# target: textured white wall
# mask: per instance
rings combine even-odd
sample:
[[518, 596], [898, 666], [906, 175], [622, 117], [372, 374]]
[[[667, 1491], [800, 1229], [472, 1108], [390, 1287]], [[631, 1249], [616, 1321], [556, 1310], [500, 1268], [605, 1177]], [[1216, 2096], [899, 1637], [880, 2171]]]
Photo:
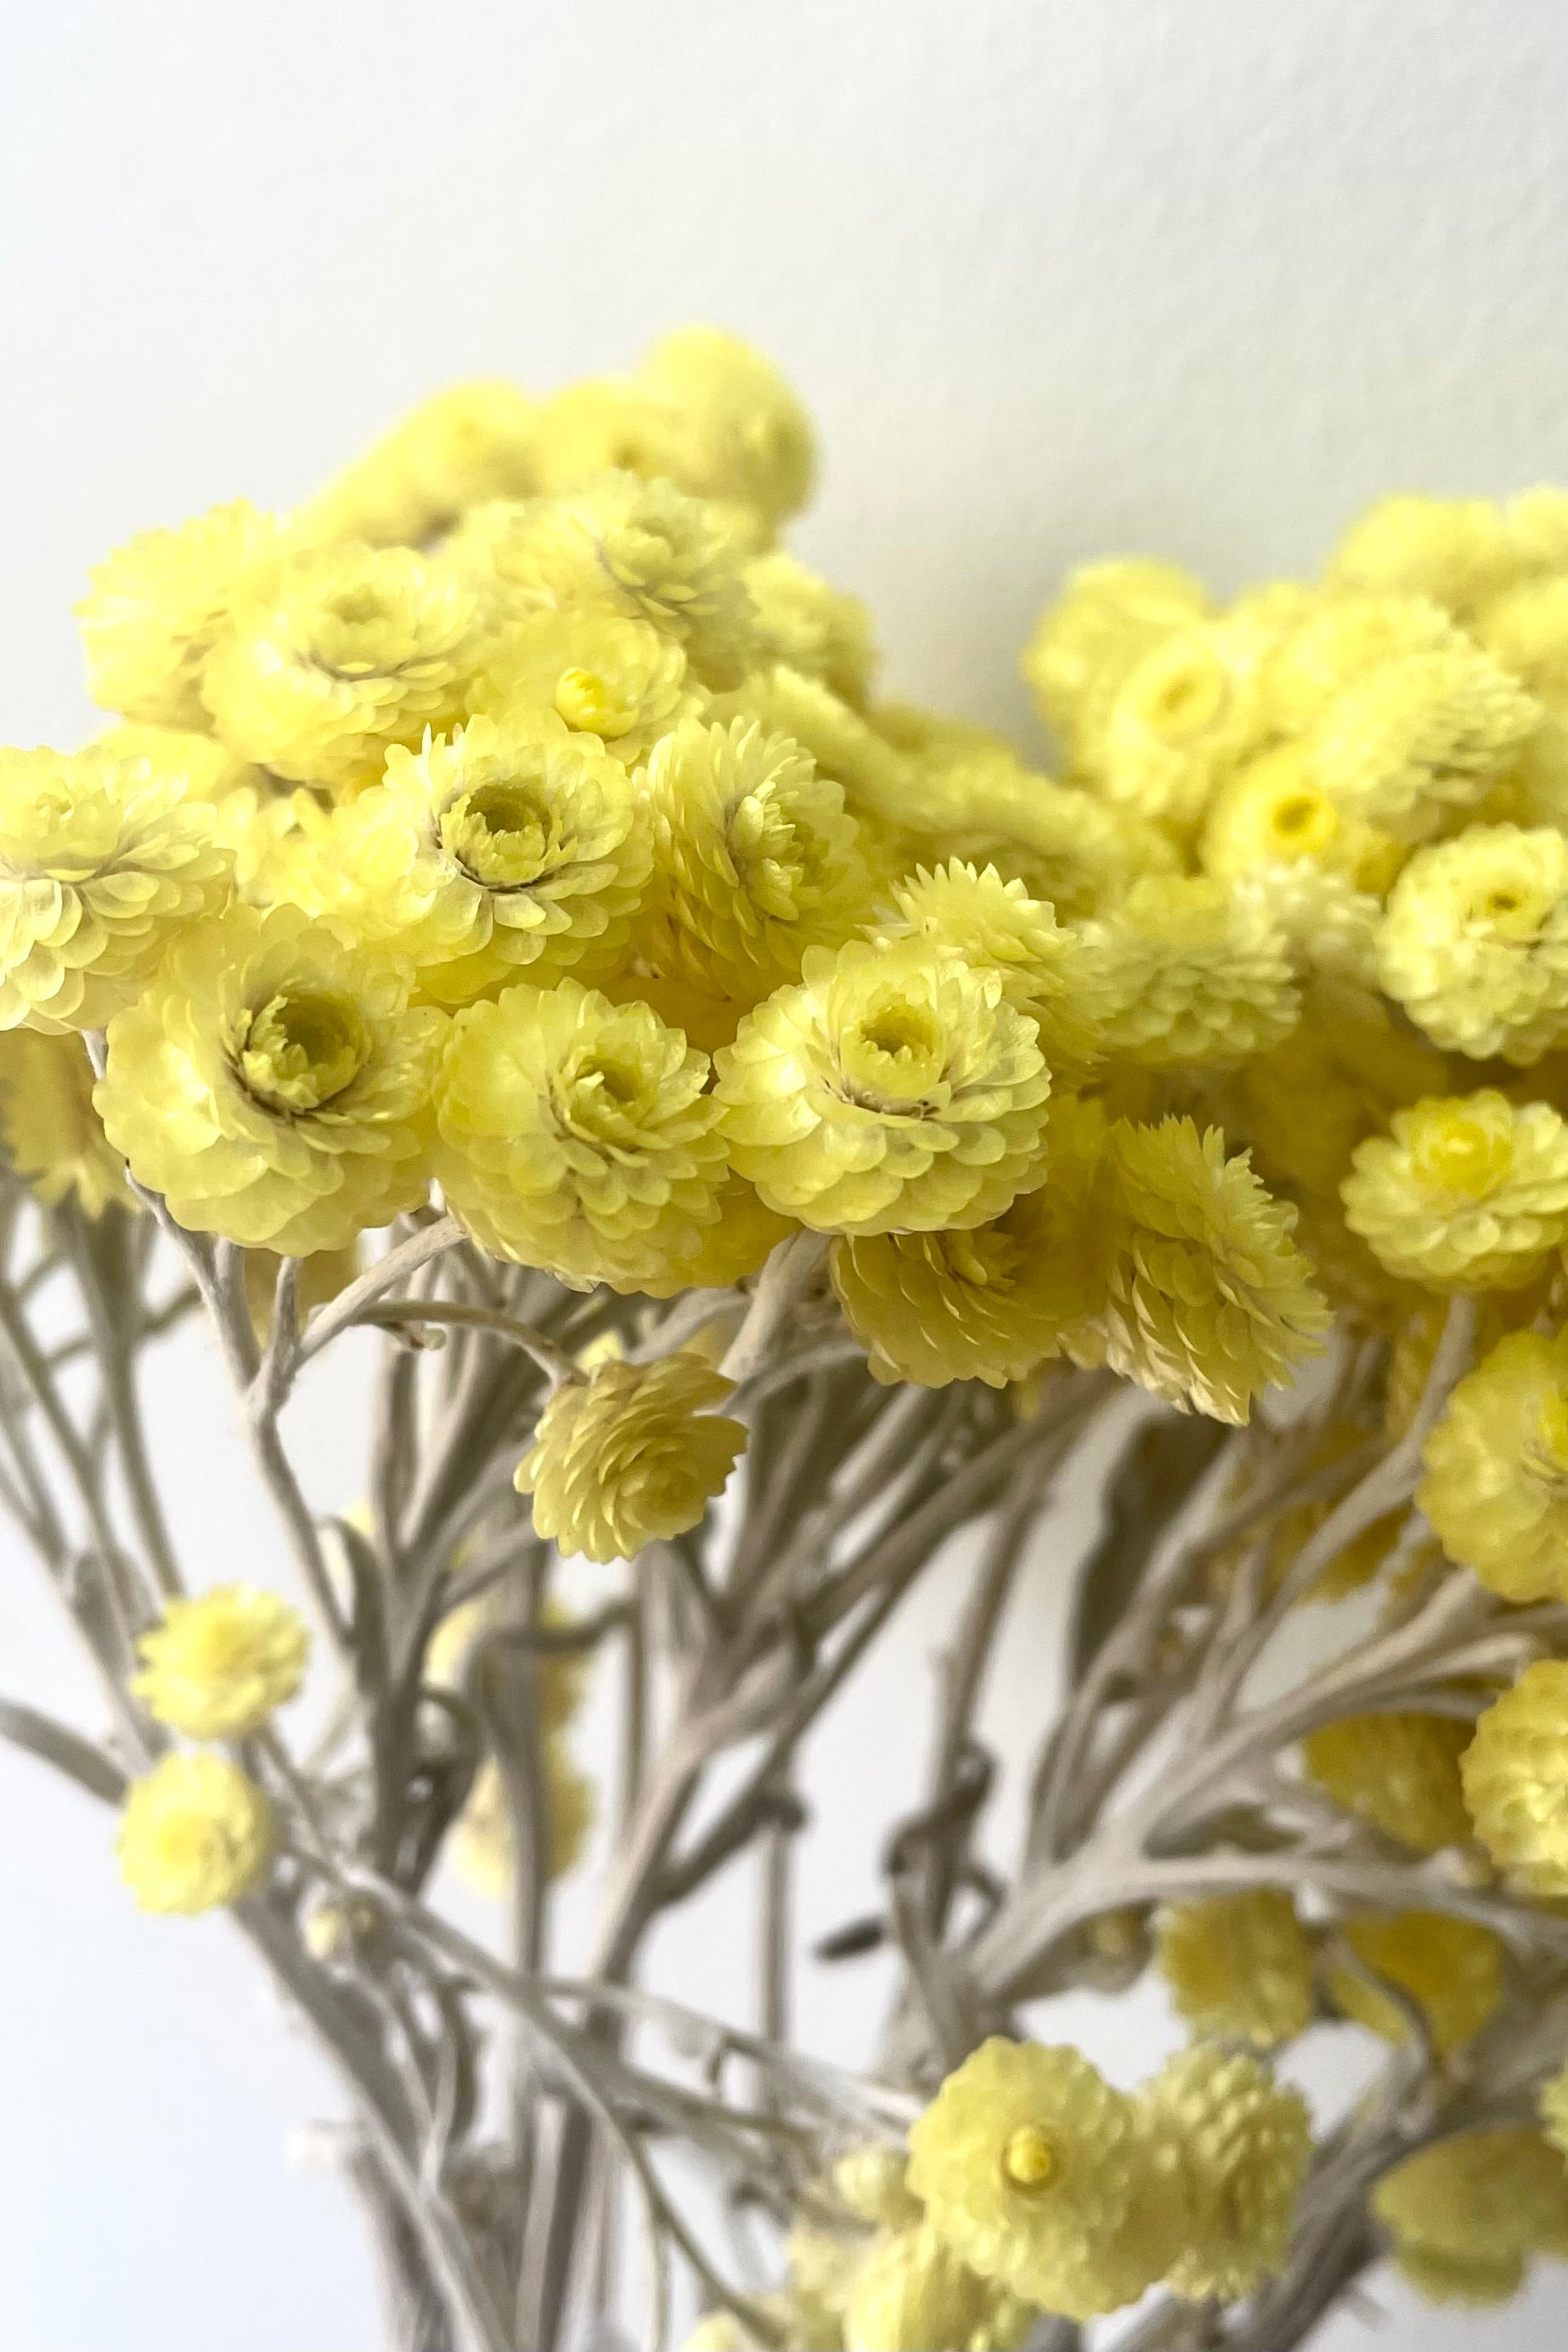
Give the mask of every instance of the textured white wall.
[[[795, 375], [821, 421], [828, 466], [802, 551], [874, 604], [897, 688], [1022, 722], [1015, 648], [1050, 581], [1085, 553], [1148, 545], [1195, 563], [1223, 583], [1313, 561], [1343, 517], [1380, 488], [1500, 490], [1568, 472], [1568, 146], [1562, 131], [1568, 24], [1559, 0], [1302, 0], [1288, 10], [1248, 0], [57, 0], [5, 12], [0, 89], [0, 415], [5, 552], [0, 585], [0, 732], [68, 741], [89, 723], [67, 612], [90, 560], [129, 531], [241, 493], [286, 505], [431, 384], [462, 373], [510, 373], [534, 386], [625, 362], [662, 326], [710, 317], [766, 344]], [[285, 2165], [283, 2137], [318, 2087], [216, 1922], [162, 1926], [133, 1917], [108, 1870], [106, 1826], [26, 1764], [0, 1758], [0, 2043], [8, 2118], [0, 2140], [0, 2352], [373, 2352], [378, 2337], [355, 2222], [331, 2182]], [[814, 1922], [841, 1918], [868, 1851], [872, 1777], [891, 1808], [908, 1771], [886, 1727], [910, 1718], [936, 1620], [921, 1602], [853, 1728], [816, 1768], [836, 1815], [804, 1896]], [[234, 1469], [195, 1348], [163, 1375], [184, 1427], [184, 1528], [228, 1572], [270, 1569], [265, 1527], [225, 1504]], [[1563, 2341], [1560, 2281], [1508, 2313], [1475, 2322], [1418, 2315], [1394, 2295], [1385, 2352]], [[0, 1583], [0, 1685], [78, 1695], [68, 1661], [10, 1557]], [[1038, 1704], [1051, 1575], [1041, 1562], [992, 1710], [999, 1737]], [[873, 1985], [816, 1981], [806, 2023], [847, 2056], [877, 2010]], [[664, 1954], [689, 1983], [744, 1966], [738, 1906]], [[318, 1398], [309, 1432], [328, 1496], [347, 1411]], [[1119, 2065], [1136, 2074], [1161, 2029], [1148, 2005]], [[1339, 2352], [1368, 2340], [1351, 2316], [1325, 2339]]]

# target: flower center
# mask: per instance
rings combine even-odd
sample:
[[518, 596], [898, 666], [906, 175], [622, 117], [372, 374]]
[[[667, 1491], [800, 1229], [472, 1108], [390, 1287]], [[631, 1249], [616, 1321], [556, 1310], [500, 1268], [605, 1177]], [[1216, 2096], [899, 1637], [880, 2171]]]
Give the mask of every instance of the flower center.
[[877, 1008], [845, 1034], [841, 1056], [845, 1089], [849, 1098], [871, 1107], [909, 1106], [925, 1097], [941, 1077], [943, 1066], [943, 1034], [931, 1009], [921, 1003], [894, 1000]]
[[541, 789], [521, 780], [486, 783], [456, 796], [442, 812], [438, 825], [442, 847], [474, 882], [491, 892], [523, 889], [539, 878], [557, 845], [552, 814]]
[[284, 990], [242, 1019], [235, 1066], [245, 1090], [262, 1106], [290, 1116], [319, 1110], [350, 1086], [370, 1056], [370, 1039], [353, 1006], [323, 993]]
[[1033, 2125], [1018, 2126], [1008, 2137], [1002, 2154], [1002, 2171], [1008, 2185], [1028, 2193], [1037, 2193], [1049, 2186], [1059, 2171], [1059, 2163], [1049, 2137], [1043, 2128]]
[[1332, 840], [1338, 829], [1338, 814], [1325, 794], [1297, 790], [1277, 803], [1272, 811], [1272, 831], [1278, 844], [1294, 855], [1307, 854], [1323, 848]]
[[1450, 1113], [1426, 1123], [1415, 1138], [1412, 1156], [1418, 1176], [1434, 1191], [1477, 1201], [1488, 1196], [1506, 1174], [1513, 1156], [1510, 1133], [1473, 1118]]
[[584, 1139], [598, 1141], [609, 1137], [624, 1137], [632, 1121], [629, 1115], [643, 1093], [643, 1076], [636, 1062], [605, 1053], [585, 1055], [574, 1067], [563, 1074], [556, 1097], [559, 1120], [564, 1128]]
[[637, 716], [636, 702], [628, 703], [608, 678], [585, 667], [574, 667], [564, 669], [557, 682], [554, 696], [555, 709], [568, 727], [611, 740], [626, 735], [635, 724]]
[[1513, 944], [1531, 944], [1538, 936], [1544, 909], [1541, 896], [1523, 882], [1501, 881], [1479, 893], [1470, 909], [1472, 921], [1500, 939]]

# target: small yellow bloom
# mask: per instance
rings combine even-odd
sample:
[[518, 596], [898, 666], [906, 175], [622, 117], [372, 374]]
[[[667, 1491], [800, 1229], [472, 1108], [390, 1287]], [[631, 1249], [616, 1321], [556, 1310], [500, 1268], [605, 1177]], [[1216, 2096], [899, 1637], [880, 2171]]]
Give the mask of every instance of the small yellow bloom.
[[181, 930], [221, 904], [229, 888], [229, 864], [216, 841], [212, 811], [186, 797], [184, 778], [157, 775], [146, 760], [122, 761], [93, 746], [75, 755], [0, 749], [0, 1030], [26, 1024], [46, 1030], [97, 1028], [132, 998]]
[[880, 2239], [859, 2267], [844, 2314], [844, 2352], [929, 2352], [933, 2346], [962, 2347], [963, 2352], [1012, 2352], [1024, 2343], [1040, 2315], [1036, 2308], [981, 2277], [947, 2246], [930, 2223], [921, 2222]]
[[643, 774], [659, 890], [658, 917], [640, 942], [656, 972], [703, 992], [747, 1005], [798, 977], [806, 949], [838, 945], [868, 910], [868, 888], [854, 822], [846, 814], [841, 787], [821, 774], [799, 743], [738, 719], [724, 726], [687, 720], [656, 744]]
[[293, 537], [306, 543], [351, 539], [379, 546], [403, 542], [418, 546], [451, 526], [468, 509], [485, 500], [525, 496], [535, 488], [541, 414], [524, 394], [507, 383], [479, 380], [454, 385], [423, 403], [337, 475], [290, 519]]
[[1392, 1711], [1341, 1718], [1310, 1733], [1303, 1742], [1303, 1759], [1309, 1777], [1349, 1811], [1408, 1846], [1426, 1853], [1468, 1843], [1472, 1832], [1460, 1786], [1459, 1759], [1473, 1736], [1473, 1726], [1461, 1718]]
[[532, 1447], [519, 1466], [514, 1482], [520, 1492], [531, 1494], [534, 1530], [562, 1550], [602, 1562], [632, 1558], [649, 1540], [670, 1538], [701, 1523], [709, 1502], [722, 1491], [745, 1441], [744, 1424], [711, 1411], [730, 1395], [732, 1384], [695, 1355], [679, 1352], [642, 1367], [614, 1359], [598, 1366], [585, 1381], [565, 1383], [555, 1391], [540, 1416]]
[[277, 1818], [269, 1800], [239, 1767], [213, 1755], [174, 1753], [163, 1757], [146, 1776], [131, 1783], [116, 1846], [121, 1875], [142, 1908], [153, 1912], [194, 1915], [239, 1901], [264, 1881], [279, 1841]]
[[1359, 1146], [1340, 1192], [1348, 1227], [1367, 1241], [1390, 1274], [1436, 1289], [1458, 1291], [1520, 1287], [1532, 1280], [1568, 1229], [1568, 1125], [1543, 1102], [1516, 1106], [1497, 1090], [1484, 1089], [1467, 1097], [1426, 1099], [1392, 1116], [1392, 1135], [1372, 1137]]
[[242, 500], [213, 509], [179, 528], [142, 532], [96, 567], [89, 596], [77, 607], [87, 660], [89, 687], [95, 701], [132, 719], [155, 726], [205, 730], [209, 723], [202, 689], [207, 657], [227, 627], [234, 602], [276, 567], [285, 544], [279, 525]]
[[731, 520], [716, 506], [685, 495], [668, 479], [643, 480], [630, 471], [607, 471], [555, 499], [540, 499], [494, 516], [480, 508], [454, 544], [454, 560], [468, 578], [484, 578], [490, 609], [522, 617], [530, 612], [598, 604], [646, 622], [680, 644], [694, 678], [714, 688], [739, 683], [754, 657], [754, 614], [742, 578], [744, 547]]
[[274, 1711], [296, 1694], [303, 1678], [310, 1640], [299, 1612], [273, 1593], [246, 1584], [216, 1588], [195, 1599], [171, 1598], [160, 1625], [142, 1637], [138, 1646], [142, 1670], [132, 1679], [132, 1689], [155, 1718], [192, 1738], [209, 1740], [246, 1738], [261, 1728]]
[[414, 752], [396, 747], [387, 756], [384, 781], [337, 813], [322, 851], [339, 883], [338, 908], [360, 936], [383, 941], [415, 963], [424, 992], [439, 1003], [459, 1005], [520, 977], [539, 978], [573, 967], [599, 971], [618, 961], [651, 871], [647, 820], [634, 783], [592, 739], [542, 734], [525, 711], [500, 721], [482, 717]]
[[426, 730], [451, 724], [478, 657], [483, 615], [476, 593], [456, 565], [400, 547], [373, 549], [350, 542], [298, 557], [236, 607], [230, 630], [217, 644], [204, 670], [204, 697], [219, 737], [237, 754], [290, 781], [348, 793], [378, 781], [390, 746], [418, 745]]
[[[1352, 1951], [1374, 1977], [1386, 1979], [1422, 2011], [1437, 2054], [1448, 2055], [1474, 2037], [1494, 2013], [1502, 1994], [1502, 1948], [1495, 1935], [1475, 1923], [1439, 1913], [1415, 1910], [1384, 1917], [1352, 1918], [1341, 1929]], [[1396, 2043], [1407, 2038], [1410, 2025], [1396, 2000], [1347, 1966], [1331, 1968], [1327, 1988], [1340, 2010], [1384, 2039]]]
[[1147, 558], [1097, 562], [1074, 572], [1059, 599], [1044, 613], [1023, 656], [1023, 673], [1034, 690], [1043, 717], [1068, 749], [1078, 749], [1089, 714], [1105, 703], [1142, 656], [1176, 632], [1207, 617], [1211, 604], [1200, 583], [1176, 566]]
[[1141, 2095], [1140, 2107], [1152, 2131], [1174, 2153], [1185, 2204], [1182, 2252], [1165, 2276], [1174, 2293], [1193, 2301], [1237, 2300], [1283, 2269], [1312, 2146], [1310, 2115], [1300, 2091], [1278, 2084], [1258, 2060], [1201, 2042], [1173, 2056]]
[[1394, 879], [1406, 853], [1404, 845], [1345, 812], [1317, 778], [1308, 742], [1277, 743], [1245, 764], [1221, 786], [1209, 811], [1200, 849], [1205, 871], [1222, 880], [1273, 866], [1307, 864], [1337, 877], [1362, 891], [1379, 892]]
[[1270, 721], [1263, 688], [1263, 660], [1276, 632], [1234, 616], [1189, 624], [1164, 635], [1130, 670], [1100, 709], [1089, 708], [1077, 750], [1082, 766], [1110, 798], [1185, 835], [1201, 824], [1215, 791], [1266, 740]]
[[545, 1268], [576, 1287], [605, 1280], [618, 1289], [668, 1293], [683, 1286], [704, 1232], [717, 1221], [726, 1167], [716, 1102], [705, 1090], [709, 1060], [641, 1003], [618, 1006], [568, 978], [549, 991], [521, 985], [459, 1013], [451, 1024], [437, 1088], [437, 1173], [449, 1206], [490, 1254]]
[[[1538, 2131], [1515, 2126], [1465, 2133], [1436, 2140], [1394, 2168], [1375, 2186], [1371, 2201], [1374, 2217], [1391, 2233], [1401, 2256], [1418, 2254], [1417, 2284], [1429, 2276], [1441, 2299], [1476, 2299], [1465, 2280], [1482, 2265], [1499, 2280], [1523, 2257], [1539, 2252], [1561, 2254], [1568, 2239], [1568, 2173], [1562, 2158]], [[1435, 2258], [1458, 2269], [1426, 2270]]]
[[1495, 1861], [1534, 1894], [1553, 1896], [1568, 1895], [1568, 1663], [1541, 1659], [1525, 1669], [1515, 1685], [1479, 1717], [1474, 1738], [1461, 1760], [1464, 1795], [1479, 1836]]
[[1234, 1065], [1279, 1043], [1296, 1024], [1301, 1006], [1284, 934], [1258, 893], [1204, 877], [1151, 876], [1136, 880], [1100, 930], [1117, 1002], [1103, 1024], [1106, 1051], [1123, 1060], [1155, 1068], [1193, 1064], [1213, 1068]]
[[781, 989], [742, 1021], [735, 1044], [717, 1055], [718, 1096], [734, 1164], [773, 1208], [818, 1230], [870, 1233], [976, 1226], [1000, 1213], [1020, 1189], [1044, 1134], [1050, 1082], [1032, 1022], [1008, 1003], [999, 978], [918, 937], [880, 948], [854, 941], [838, 951], [807, 950], [800, 985]]
[[1295, 1212], [1269, 1196], [1243, 1155], [1227, 1158], [1220, 1130], [1211, 1129], [1201, 1138], [1191, 1119], [1168, 1119], [1155, 1128], [1116, 1123], [1101, 1164], [1098, 1245], [1101, 1253], [1107, 1297], [1100, 1318], [1110, 1367], [1173, 1405], [1238, 1424], [1248, 1420], [1252, 1400], [1316, 1349], [1331, 1318], [1291, 1237]]
[[1245, 2042], [1262, 2051], [1297, 2038], [1311, 2021], [1314, 1968], [1312, 1945], [1287, 1893], [1260, 1889], [1178, 1905], [1165, 1912], [1157, 1927], [1156, 1954], [1178, 2015], [1199, 2035]]
[[1406, 842], [1421, 842], [1439, 831], [1456, 813], [1473, 809], [1508, 770], [1541, 721], [1541, 707], [1507, 671], [1470, 640], [1459, 639], [1435, 650], [1384, 662], [1344, 688], [1312, 730], [1313, 766], [1324, 789], [1352, 817]]
[[1524, 1331], [1507, 1334], [1455, 1389], [1424, 1450], [1426, 1473], [1416, 1498], [1447, 1552], [1505, 1598], [1516, 1602], [1568, 1598], [1568, 1339]]
[[[475, 1891], [494, 1900], [504, 1899], [511, 1892], [516, 1872], [516, 1851], [511, 1815], [500, 1767], [491, 1757], [482, 1764], [452, 1833], [452, 1856], [459, 1874]], [[577, 1767], [559, 1733], [547, 1732], [543, 1744], [548, 1851], [544, 1860], [545, 1877], [552, 1882], [569, 1874], [582, 1859], [597, 1810], [593, 1783]]]
[[1483, 499], [1450, 499], [1409, 494], [1386, 497], [1371, 506], [1342, 535], [1329, 566], [1330, 581], [1351, 589], [1427, 598], [1462, 618], [1510, 583], [1520, 568], [1520, 550], [1499, 508]]
[[816, 468], [815, 436], [807, 412], [771, 361], [743, 341], [710, 326], [691, 326], [670, 332], [653, 344], [637, 371], [635, 385], [669, 418], [662, 439], [660, 469], [693, 495], [752, 510], [768, 531], [807, 503]]
[[761, 658], [816, 678], [846, 702], [860, 706], [866, 699], [875, 656], [869, 614], [858, 599], [837, 590], [780, 549], [754, 558], [744, 569], [743, 578], [754, 606]]
[[983, 1226], [929, 1234], [886, 1234], [839, 1238], [829, 1259], [834, 1286], [850, 1328], [866, 1347], [872, 1377], [889, 1384], [903, 1380], [936, 1389], [960, 1379], [978, 1379], [995, 1388], [1020, 1380], [1077, 1338], [1079, 1327], [1103, 1304], [1089, 1236], [1095, 1164], [1104, 1121], [1062, 1097], [1053, 1107], [1048, 1173]]
[[1081, 2320], [1134, 2301], [1173, 2258], [1177, 2215], [1161, 2197], [1150, 2144], [1133, 2102], [1111, 2087], [1079, 2052], [992, 2038], [947, 2077], [935, 2099], [910, 2129], [910, 2185], [939, 2237], [976, 2272], [1029, 2303]]
[[546, 728], [566, 728], [629, 767], [643, 760], [663, 732], [697, 709], [700, 697], [686, 686], [686, 656], [679, 642], [645, 621], [609, 607], [585, 604], [532, 613], [504, 630], [468, 695], [469, 708], [504, 719], [521, 711], [533, 712]]
[[1568, 842], [1554, 827], [1473, 826], [1457, 838], [1417, 852], [1394, 887], [1376, 948], [1381, 984], [1437, 1045], [1479, 1058], [1499, 1054], [1514, 1064], [1530, 1065], [1568, 1034]]
[[175, 1219], [189, 1228], [292, 1255], [346, 1246], [358, 1234], [420, 1203], [427, 1189], [428, 1100], [445, 1022], [439, 1013], [409, 1006], [409, 971], [354, 945], [335, 929], [284, 906], [264, 914], [239, 905], [183, 942], [138, 1003], [110, 1024], [107, 1071], [93, 1097], [109, 1135], [140, 1182], [164, 1196]]

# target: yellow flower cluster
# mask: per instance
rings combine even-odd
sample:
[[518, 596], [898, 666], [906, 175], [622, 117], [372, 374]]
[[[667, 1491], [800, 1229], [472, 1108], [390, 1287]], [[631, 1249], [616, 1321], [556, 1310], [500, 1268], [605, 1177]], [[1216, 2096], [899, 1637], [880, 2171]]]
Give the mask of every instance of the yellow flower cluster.
[[531, 1449], [515, 1473], [519, 1491], [531, 1494], [534, 1529], [566, 1553], [602, 1562], [632, 1558], [649, 1540], [672, 1538], [700, 1524], [710, 1500], [722, 1491], [744, 1441], [743, 1424], [712, 1410], [730, 1395], [731, 1384], [698, 1356], [679, 1351], [642, 1367], [613, 1359], [596, 1367], [585, 1381], [563, 1383], [540, 1415]]
[[951, 2074], [910, 2134], [909, 2189], [924, 2203], [926, 2224], [971, 2270], [1024, 2301], [1081, 2321], [1132, 2303], [1158, 2278], [1191, 2300], [1244, 2296], [1282, 2267], [1311, 2145], [1307, 2107], [1297, 2092], [1279, 2086], [1258, 2060], [1201, 2042], [1176, 2056], [1135, 2095], [1116, 2092], [1077, 2051], [991, 2039]]
[[[263, 1252], [336, 1253], [438, 1190], [479, 1247], [569, 1283], [653, 1295], [744, 1279], [798, 1225], [832, 1235], [835, 1290], [879, 1378], [1008, 1384], [1056, 1354], [1106, 1363], [1166, 1399], [1236, 1420], [1316, 1341], [1326, 1314], [1290, 1235], [1296, 1205], [1270, 1193], [1210, 1108], [1215, 1086], [1286, 1049], [1331, 977], [1370, 997], [1380, 899], [1414, 831], [1293, 807], [1281, 769], [1238, 800], [1239, 763], [1265, 756], [1317, 655], [1279, 662], [1313, 599], [1265, 596], [1226, 616], [1167, 566], [1115, 564], [1076, 583], [1030, 657], [1075, 762], [1058, 782], [984, 727], [876, 698], [867, 615], [777, 543], [816, 470], [810, 425], [769, 362], [726, 335], [694, 328], [659, 342], [636, 372], [538, 400], [482, 382], [438, 395], [289, 517], [237, 505], [133, 541], [99, 567], [80, 612], [91, 688], [118, 721], [84, 753], [5, 753], [0, 771], [0, 1021], [37, 1030], [109, 1027], [94, 1114], [60, 1118], [53, 1147], [8, 1114], [11, 1157], [45, 1199], [124, 1197], [115, 1158], [183, 1223]], [[1531, 694], [1449, 625], [1389, 634], [1386, 660], [1440, 660], [1451, 745], [1432, 790], [1482, 767]], [[1333, 639], [1358, 682], [1382, 643], [1369, 622]]]
[[[161, 1622], [139, 1642], [141, 1666], [130, 1687], [153, 1718], [197, 1741], [244, 1739], [264, 1729], [276, 1709], [296, 1695], [304, 1675], [310, 1641], [299, 1612], [277, 1596], [256, 1587], [216, 1587], [195, 1599], [171, 1598]], [[279, 1839], [271, 1801], [240, 1766], [210, 1754], [167, 1752], [128, 1792], [117, 1846], [121, 1874], [141, 1907], [156, 1912], [194, 1914], [234, 1903], [263, 1883]]]
[[1157, 1957], [1177, 2013], [1199, 2036], [1246, 2042], [1261, 2051], [1294, 2039], [1305, 2030], [1312, 2015], [1315, 1965], [1311, 1940], [1288, 1895], [1279, 1890], [1262, 1889], [1174, 1906], [1160, 1920], [1156, 1938]]

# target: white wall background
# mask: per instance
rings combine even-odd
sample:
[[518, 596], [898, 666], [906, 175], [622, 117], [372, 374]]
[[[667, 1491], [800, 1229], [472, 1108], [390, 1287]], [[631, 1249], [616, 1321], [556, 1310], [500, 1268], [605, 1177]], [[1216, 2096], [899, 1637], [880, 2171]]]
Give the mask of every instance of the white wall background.
[[[664, 325], [710, 317], [765, 344], [794, 374], [819, 418], [828, 462], [802, 551], [877, 609], [894, 687], [1026, 724], [1015, 649], [1050, 583], [1084, 554], [1146, 545], [1197, 564], [1222, 584], [1314, 561], [1343, 517], [1384, 487], [1499, 491], [1568, 473], [1568, 17], [1558, 0], [17, 0], [0, 15], [0, 733], [70, 741], [89, 725], [68, 613], [91, 560], [130, 531], [242, 493], [284, 506], [427, 388], [464, 373], [510, 373], [531, 386], [626, 363]], [[164, 1925], [136, 1918], [109, 1870], [106, 1825], [26, 1763], [0, 1758], [0, 2352], [374, 2352], [379, 2335], [355, 2218], [331, 2180], [287, 2163], [285, 2136], [320, 2088], [217, 1922]], [[872, 1843], [871, 1798], [897, 1806], [909, 1769], [889, 1727], [913, 1724], [936, 1616], [917, 1602], [862, 1711], [816, 1768], [836, 1820], [805, 1888], [808, 1925], [841, 1919]], [[162, 1375], [181, 1433], [184, 1528], [214, 1572], [270, 1571], [266, 1526], [231, 1503], [238, 1474], [194, 1345]], [[1384, 2352], [1552, 2345], [1568, 2336], [1562, 2277], [1497, 2317], [1421, 2315], [1391, 2292]], [[10, 1554], [0, 1575], [0, 1685], [76, 1696], [70, 1666]], [[1039, 1706], [1051, 1576], [1040, 1562], [991, 1706], [997, 1734]], [[876, 2013], [876, 1987], [852, 1972], [813, 1984], [805, 2026], [824, 2047], [850, 2056]], [[735, 1980], [744, 1962], [739, 1908], [664, 1956], [687, 1979]], [[319, 1393], [302, 1430], [331, 1500], [352, 1414]], [[1149, 2004], [1118, 2070], [1141, 2072], [1162, 2030]], [[1372, 2342], [1352, 2315], [1323, 2338], [1337, 2352]]]

